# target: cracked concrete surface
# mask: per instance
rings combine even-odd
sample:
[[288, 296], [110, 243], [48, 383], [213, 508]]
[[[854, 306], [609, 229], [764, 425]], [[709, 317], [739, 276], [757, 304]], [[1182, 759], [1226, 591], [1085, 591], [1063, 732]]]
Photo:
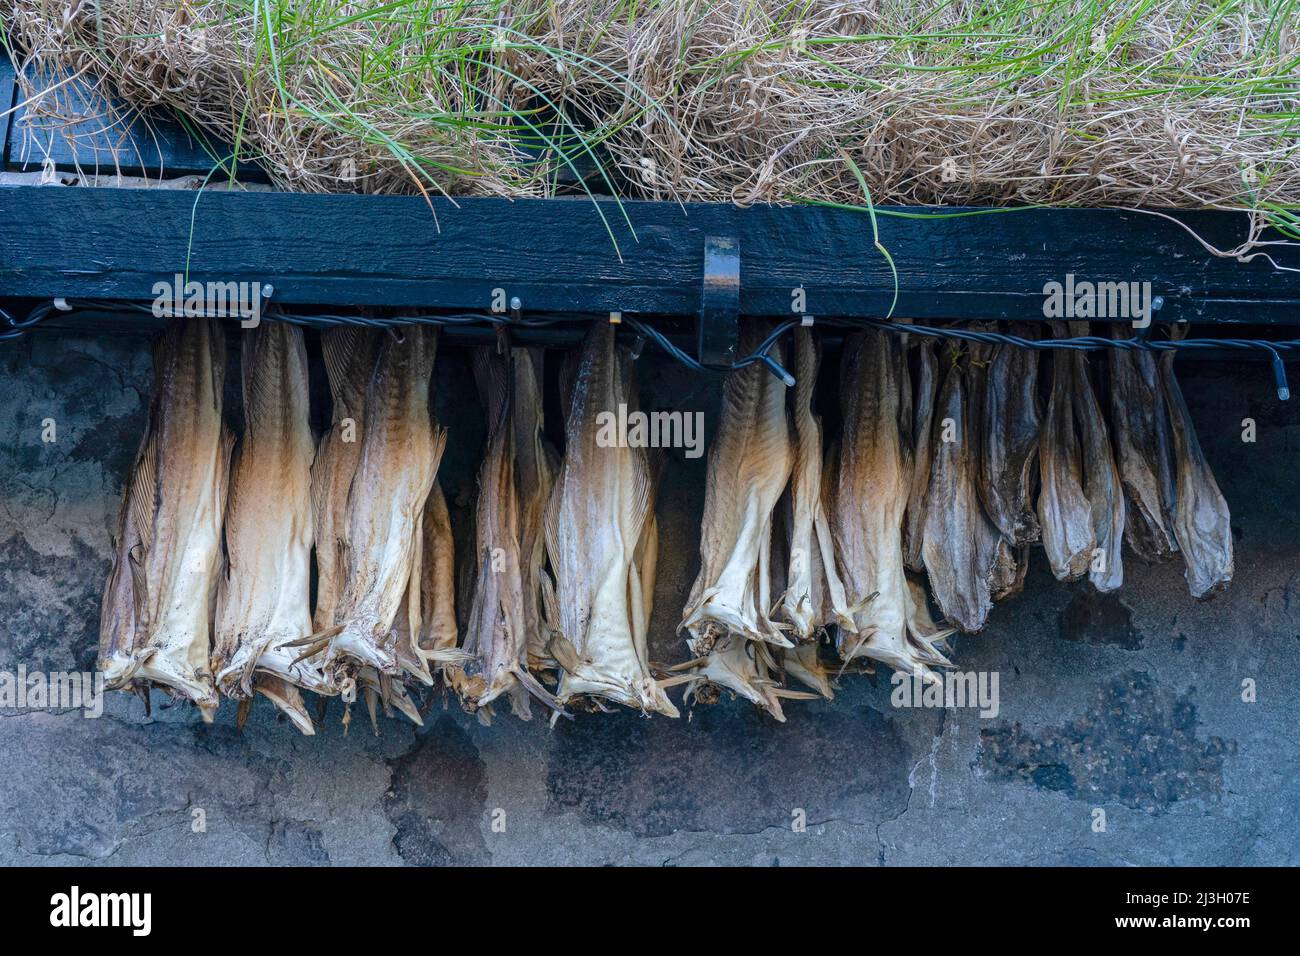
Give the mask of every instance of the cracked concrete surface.
[[[1149, 568], [1130, 558], [1125, 588], [1114, 598], [1053, 581], [1038, 553], [1023, 595], [995, 609], [986, 633], [957, 641], [958, 667], [1000, 673], [1000, 714], [984, 720], [972, 709], [894, 709], [887, 677], [845, 677], [834, 702], [790, 703], [788, 724], [778, 726], [741, 702], [727, 701], [674, 722], [629, 713], [584, 714], [555, 728], [499, 717], [490, 728], [436, 700], [423, 728], [385, 719], [376, 738], [361, 713], [345, 735], [334, 701], [316, 738], [302, 738], [260, 702], [241, 733], [227, 704], [212, 727], [155, 694], [152, 716], [136, 698], [111, 694], [100, 720], [66, 712], [0, 711], [0, 862], [50, 864], [875, 864], [1300, 864], [1300, 771], [1295, 733], [1300, 713], [1300, 599], [1299, 418], [1271, 395], [1264, 365], [1183, 364], [1180, 371], [1201, 437], [1233, 511], [1237, 574], [1230, 591], [1206, 605], [1189, 599], [1177, 564]], [[147, 340], [139, 336], [48, 333], [0, 346], [0, 670], [74, 670], [93, 666], [100, 596], [120, 489], [143, 426], [150, 374]], [[705, 462], [673, 453], [659, 505], [663, 544], [652, 639], [653, 657], [670, 662], [685, 656], [673, 629], [695, 569]], [[439, 415], [452, 430], [441, 479], [463, 535], [482, 429], [463, 355], [447, 348], [439, 363]], [[704, 410], [711, 425], [717, 389], [649, 356], [641, 364], [647, 406]], [[1241, 443], [1241, 420], [1258, 422], [1258, 442]], [[41, 442], [44, 419], [56, 422], [57, 442]], [[1247, 678], [1258, 687], [1254, 704], [1241, 699]]]

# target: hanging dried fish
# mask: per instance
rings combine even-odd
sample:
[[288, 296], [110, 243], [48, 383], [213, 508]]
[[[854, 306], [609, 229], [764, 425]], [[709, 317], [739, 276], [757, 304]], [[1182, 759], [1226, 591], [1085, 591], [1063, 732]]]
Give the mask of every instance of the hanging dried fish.
[[1176, 507], [1173, 529], [1186, 566], [1185, 576], [1192, 596], [1199, 599], [1209, 597], [1223, 590], [1231, 581], [1234, 571], [1233, 545], [1229, 510], [1202, 450], [1173, 367], [1175, 353], [1170, 351], [1160, 358], [1160, 379], [1170, 422], [1176, 472]]
[[348, 495], [361, 455], [360, 432], [365, 421], [365, 402], [374, 370], [382, 333], [363, 328], [345, 327], [326, 331], [320, 339], [333, 402], [331, 427], [320, 440], [311, 473], [311, 482], [318, 576], [317, 599], [313, 619], [315, 631], [323, 631], [335, 624], [335, 610], [346, 581], [346, 548], [345, 541]]
[[227, 567], [219, 580], [212, 665], [220, 690], [231, 698], [248, 698], [255, 690], [272, 700], [305, 735], [315, 731], [303, 703], [297, 687], [327, 694], [335, 692], [318, 664], [295, 660], [297, 653], [287, 645], [311, 634], [310, 575], [313, 522], [310, 489], [310, 471], [315, 449], [310, 427], [307, 358], [301, 329], [285, 323], [267, 322], [244, 332], [242, 347], [243, 394], [246, 426], [233, 456], [224, 530]]
[[918, 342], [919, 368], [912, 416], [913, 460], [903, 532], [904, 561], [907, 568], [919, 572], [923, 567], [922, 548], [923, 532], [926, 516], [925, 505], [930, 479], [933, 444], [931, 440], [933, 415], [937, 389], [938, 371], [934, 340], [921, 337]]
[[143, 647], [146, 613], [145, 603], [147, 586], [144, 577], [144, 564], [152, 528], [156, 457], [156, 434], [151, 417], [127, 481], [113, 542], [113, 562], [103, 597], [101, 611], [98, 666], [111, 686], [138, 693], [148, 706], [148, 684], [131, 680], [129, 672], [133, 671], [136, 651]]
[[545, 650], [549, 637], [542, 609], [542, 600], [545, 557], [545, 512], [559, 465], [558, 455], [544, 436], [543, 395], [543, 349], [513, 349], [513, 405], [511, 411], [513, 435], [514, 474], [519, 499], [519, 533], [524, 626], [527, 640], [527, 666], [535, 670], [554, 666]]
[[[1032, 350], [1008, 345], [999, 345], [988, 348], [980, 417], [976, 424], [981, 436], [979, 470], [976, 486], [986, 513], [1002, 536], [1012, 546], [1021, 547], [1038, 541], [1042, 533], [1034, 510], [1033, 483], [1037, 471], [1039, 439], [1041, 425], [1038, 398], [1038, 353]], [[1037, 338], [1032, 326], [1015, 329], [1022, 338]]]
[[366, 665], [384, 676], [399, 677], [406, 671], [427, 684], [433, 682], [424, 661], [414, 662], [408, 652], [419, 632], [419, 621], [413, 621], [412, 600], [419, 600], [421, 521], [445, 443], [445, 432], [433, 422], [429, 412], [429, 389], [436, 351], [436, 332], [420, 325], [389, 331], [383, 336], [365, 397], [359, 456], [349, 487], [340, 536], [345, 574], [330, 626], [302, 642], [308, 655], [327, 647], [330, 673], [342, 682]]
[[[772, 608], [769, 569], [773, 515], [791, 472], [794, 454], [786, 397], [787, 387], [760, 362], [729, 374], [724, 385], [719, 424], [709, 456], [701, 541], [701, 569], [693, 585], [680, 627], [689, 631], [691, 647], [697, 656], [707, 654], [713, 641], [725, 632], [753, 640], [765, 640], [786, 648], [792, 645], [769, 618]], [[771, 331], [771, 326], [754, 320], [746, 324], [739, 351], [753, 350]], [[770, 353], [780, 362], [779, 344]]]
[[[1112, 348], [1110, 354], [1111, 415], [1116, 459], [1127, 502], [1124, 538], [1143, 561], [1156, 562], [1170, 558], [1178, 549], [1173, 529], [1175, 508], [1175, 485], [1171, 428], [1162, 390], [1156, 358], [1151, 352]], [[1115, 338], [1127, 338], [1128, 331], [1116, 324], [1112, 330]]]
[[[512, 420], [519, 413], [534, 429], [531, 437], [534, 442], [540, 410], [532, 401], [538, 397], [530, 372], [521, 375], [515, 366], [532, 361], [522, 350], [501, 352], [491, 346], [474, 350], [474, 370], [487, 410], [489, 424], [486, 454], [480, 470], [476, 528], [478, 542], [476, 582], [463, 651], [470, 657], [466, 666], [450, 671], [452, 683], [466, 705], [477, 711], [484, 722], [491, 719], [493, 701], [504, 695], [510, 702], [513, 713], [522, 719], [530, 719], [529, 694], [556, 708], [555, 700], [528, 671], [529, 622], [526, 615], [524, 576], [527, 560], [521, 554], [521, 499], [516, 470], [516, 439], [520, 433]], [[528, 385], [520, 395], [520, 379]]]
[[[1076, 365], [1072, 356], [1065, 350], [1054, 350], [1053, 355], [1053, 376], [1048, 406], [1043, 422], [1039, 453], [1040, 476], [1039, 517], [1043, 544], [1053, 573], [1058, 580], [1076, 580], [1088, 572], [1096, 542], [1091, 507], [1083, 487], [1083, 466], [1074, 413]], [[1065, 326], [1060, 323], [1053, 323], [1053, 337], [1065, 337]]]
[[900, 442], [900, 347], [887, 331], [871, 331], [853, 334], [845, 342], [841, 379], [844, 435], [837, 468], [838, 474], [832, 506], [832, 527], [839, 564], [857, 633], [840, 633], [838, 640], [840, 655], [846, 662], [860, 656], [874, 658], [902, 671], [935, 678], [929, 667], [948, 664], [940, 649], [948, 632], [926, 629], [926, 619], [909, 588], [902, 563], [902, 523], [910, 486], [909, 465]]
[[581, 356], [568, 379], [565, 453], [546, 512], [546, 548], [555, 581], [553, 600], [548, 601], [549, 654], [563, 669], [556, 698], [563, 704], [579, 697], [604, 698], [649, 712], [677, 716], [677, 711], [651, 673], [646, 642], [657, 542], [653, 521], [653, 477], [645, 448], [627, 446], [609, 425], [610, 418], [618, 419], [620, 404], [635, 412], [636, 392], [629, 359], [615, 348], [614, 326], [596, 322], [588, 334]]
[[813, 640], [822, 629], [833, 624], [851, 632], [855, 628], [837, 566], [825, 502], [828, 483], [823, 476], [824, 450], [821, 420], [811, 408], [820, 362], [820, 345], [806, 327], [795, 330], [794, 371], [796, 384], [791, 395], [791, 417], [795, 435], [793, 466], [785, 502], [785, 523], [788, 530], [788, 570], [780, 587], [772, 587], [772, 593], [783, 595], [780, 612], [791, 627], [791, 635], [801, 643]]
[[[1125, 522], [1124, 497], [1106, 425], [1091, 382], [1085, 352], [1073, 351], [1068, 354], [1074, 362], [1075, 416], [1078, 426], [1084, 465], [1084, 491], [1090, 505], [1095, 543], [1089, 567], [1089, 580], [1099, 591], [1109, 592], [1119, 589], [1123, 579], [1122, 552], [1122, 535]], [[1071, 333], [1076, 336], [1089, 335], [1088, 322], [1071, 323]]]
[[984, 628], [991, 605], [990, 578], [994, 568], [997, 533], [983, 513], [976, 488], [979, 441], [966, 390], [966, 370], [955, 355], [947, 373], [937, 405], [937, 421], [922, 546], [922, 554], [931, 589], [946, 619], [965, 632], [976, 632]]
[[221, 417], [225, 354], [224, 333], [215, 321], [191, 318], [173, 321], [164, 331], [154, 351], [154, 386], [147, 435], [128, 489], [114, 570], [111, 576], [102, 628], [100, 667], [110, 688], [155, 684], [194, 702], [209, 722], [220, 704], [209, 667], [211, 613], [221, 556], [220, 535], [232, 438]]
[[[833, 697], [830, 672], [822, 666], [818, 656], [820, 637], [829, 623], [830, 604], [820, 555], [813, 559], [814, 574], [810, 576], [804, 566], [810, 560], [806, 555], [797, 559], [792, 531], [797, 511], [793, 502], [802, 453], [796, 440], [796, 463], [791, 482], [773, 516], [773, 533], [769, 568], [771, 576], [770, 594], [783, 595], [775, 615], [786, 622], [800, 641], [790, 648], [773, 647], [764, 642], [751, 676], [761, 683], [743, 685], [741, 693], [780, 720], [784, 719], [780, 704], [781, 697], [797, 696], [801, 698]], [[819, 597], [802, 602], [809, 608], [807, 622], [810, 628], [806, 637], [797, 633], [787, 611], [792, 595], [791, 580], [807, 582], [815, 580]], [[709, 678], [693, 681], [686, 699], [708, 699]], [[793, 678], [813, 690], [814, 694], [786, 691], [781, 676]], [[817, 506], [826, 499], [828, 483], [824, 473], [817, 478]], [[803, 369], [796, 358], [796, 377], [803, 373], [810, 383], [816, 369]], [[707, 655], [699, 661], [701, 673], [711, 668]], [[814, 521], [809, 530], [812, 536], [811, 548], [817, 548]], [[844, 620], [849, 627], [855, 626], [851, 615], [845, 613]], [[822, 471], [823, 457], [819, 452], [817, 471]], [[829, 542], [831, 557], [834, 562], [833, 542]]]
[[687, 702], [712, 703], [716, 701], [719, 689], [725, 689], [756, 705], [780, 722], [785, 720], [781, 699], [814, 699], [827, 694], [793, 691], [781, 686], [778, 677], [780, 666], [773, 655], [778, 653], [795, 654], [797, 647], [783, 651], [764, 641], [747, 639], [740, 634], [724, 633], [716, 638], [708, 654], [674, 667], [673, 671], [689, 670]]
[[455, 602], [455, 546], [447, 503], [439, 484], [435, 481], [425, 505], [423, 521], [423, 563], [421, 571], [421, 601], [422, 615], [419, 645], [421, 651], [433, 657], [444, 656], [458, 647], [458, 630]]

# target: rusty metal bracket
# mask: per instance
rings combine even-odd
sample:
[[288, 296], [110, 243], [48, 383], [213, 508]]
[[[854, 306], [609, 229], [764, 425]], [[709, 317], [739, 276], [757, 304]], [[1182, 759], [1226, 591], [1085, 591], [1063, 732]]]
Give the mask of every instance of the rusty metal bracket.
[[738, 239], [729, 237], [705, 236], [701, 304], [698, 326], [698, 359], [702, 364], [716, 366], [729, 366], [736, 362], [739, 336], [740, 290], [740, 260]]

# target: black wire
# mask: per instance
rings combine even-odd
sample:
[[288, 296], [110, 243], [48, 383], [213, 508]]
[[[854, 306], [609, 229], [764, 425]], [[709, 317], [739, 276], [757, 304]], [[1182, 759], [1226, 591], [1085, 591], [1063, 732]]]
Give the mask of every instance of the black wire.
[[[1123, 339], [1089, 335], [1060, 339], [1029, 339], [993, 330], [927, 326], [868, 318], [819, 319], [820, 324], [856, 329], [871, 329], [957, 341], [1010, 346], [1038, 351], [1057, 349], [1092, 351], [1110, 348], [1153, 352], [1206, 349], [1248, 350], [1268, 352], [1280, 399], [1290, 397], [1281, 353], [1300, 348], [1300, 340], [1269, 340], [1228, 338], [1150, 340], [1144, 327], [1135, 337]], [[414, 324], [433, 326], [469, 326], [487, 324], [498, 327], [543, 328], [565, 322], [600, 320], [581, 314], [558, 314], [536, 319], [491, 313], [461, 313], [442, 315], [399, 315], [382, 317], [323, 313], [295, 314], [276, 309], [269, 317], [307, 328], [330, 328], [350, 325], [377, 328], [390, 328]], [[760, 362], [788, 386], [795, 385], [795, 379], [769, 352], [788, 331], [802, 324], [802, 318], [787, 319], [778, 324], [751, 353], [728, 366], [705, 365], [675, 344], [662, 332], [646, 322], [629, 316], [622, 321], [684, 366], [696, 372], [733, 372]], [[137, 303], [100, 300], [67, 300], [58, 308], [52, 302], [35, 307], [25, 320], [17, 320], [0, 308], [0, 317], [7, 329], [0, 332], [0, 341], [12, 340], [57, 312], [80, 309], [104, 311], [133, 311], [155, 315], [152, 307]]]

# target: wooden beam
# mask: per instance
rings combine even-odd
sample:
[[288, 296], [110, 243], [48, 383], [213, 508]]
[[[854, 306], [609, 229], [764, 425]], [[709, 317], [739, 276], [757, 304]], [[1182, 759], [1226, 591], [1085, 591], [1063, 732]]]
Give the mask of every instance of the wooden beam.
[[[803, 288], [806, 313], [819, 316], [884, 316], [895, 297], [890, 265], [873, 244], [869, 218], [858, 212], [818, 207], [775, 207], [574, 200], [436, 199], [271, 193], [183, 193], [167, 190], [0, 187], [0, 297], [152, 299], [154, 284], [186, 271], [198, 281], [256, 281], [274, 286], [273, 302], [304, 307], [384, 306], [479, 310], [518, 296], [525, 314], [557, 312], [694, 315], [700, 310], [705, 236], [730, 237], [739, 241], [741, 315], [790, 315], [795, 289]], [[1042, 320], [1045, 283], [1067, 281], [1148, 282], [1165, 303], [1159, 319], [1247, 323], [1300, 322], [1300, 280], [1259, 257], [1247, 263], [1208, 254], [1187, 229], [1222, 250], [1234, 247], [1246, 237], [1246, 214], [1183, 211], [1168, 219], [1129, 210], [1033, 209], [942, 218], [910, 219], [877, 209], [881, 240], [898, 271], [897, 316], [934, 320]], [[1280, 265], [1300, 267], [1296, 249], [1269, 250]]]

